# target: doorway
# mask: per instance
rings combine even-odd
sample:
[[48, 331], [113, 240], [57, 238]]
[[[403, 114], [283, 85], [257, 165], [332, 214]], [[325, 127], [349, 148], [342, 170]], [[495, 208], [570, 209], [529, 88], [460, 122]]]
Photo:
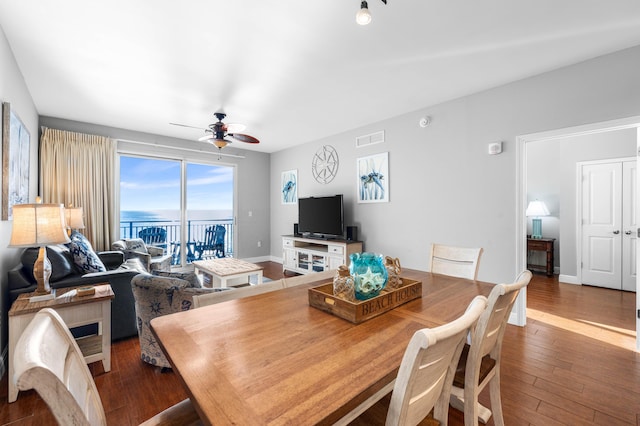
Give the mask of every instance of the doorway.
[[[592, 124], [520, 136], [516, 137], [517, 179], [517, 190], [516, 223], [517, 227], [516, 240], [516, 272], [526, 268], [527, 252], [526, 246], [527, 224], [525, 213], [527, 202], [527, 145], [534, 142], [549, 141], [573, 136], [584, 135], [627, 129], [632, 129], [636, 136], [636, 140], [640, 139], [640, 115], [627, 118]], [[526, 290], [519, 297], [509, 322], [521, 325], [526, 324]], [[635, 312], [629, 313], [636, 318], [636, 350], [640, 351], [640, 319], [636, 317]], [[640, 307], [640, 292], [636, 292], [637, 305], [636, 307]]]
[[579, 205], [577, 220], [578, 226], [578, 239], [581, 243], [580, 270], [580, 283], [619, 290], [636, 291], [636, 198], [637, 163], [635, 157], [616, 160], [605, 160], [579, 163], [577, 168]]

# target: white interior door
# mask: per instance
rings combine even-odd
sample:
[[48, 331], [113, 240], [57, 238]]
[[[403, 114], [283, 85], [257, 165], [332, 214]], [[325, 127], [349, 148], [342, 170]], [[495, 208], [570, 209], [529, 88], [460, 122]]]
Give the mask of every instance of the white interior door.
[[603, 162], [582, 165], [582, 283], [626, 291], [636, 291], [636, 226], [637, 174], [636, 159], [627, 161]]
[[621, 289], [622, 271], [622, 249], [621, 240], [622, 216], [621, 212], [622, 202], [622, 163], [609, 163], [584, 165], [582, 169], [582, 283], [616, 289]]
[[637, 183], [637, 161], [623, 161], [623, 194], [622, 198], [623, 224], [624, 235], [622, 237], [623, 248], [622, 249], [622, 290], [629, 291], [636, 291], [637, 267], [637, 231], [637, 192], [638, 188]]

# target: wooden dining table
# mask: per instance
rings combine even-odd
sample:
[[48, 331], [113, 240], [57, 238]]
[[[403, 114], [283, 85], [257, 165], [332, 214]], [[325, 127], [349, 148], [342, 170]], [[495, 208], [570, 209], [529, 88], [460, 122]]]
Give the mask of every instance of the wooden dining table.
[[299, 425], [334, 424], [369, 398], [392, 385], [408, 342], [416, 330], [450, 322], [462, 314], [475, 296], [489, 294], [494, 284], [405, 269], [401, 276], [422, 281], [422, 296], [370, 320], [356, 324], [310, 306], [308, 302], [308, 289], [329, 282], [325, 279], [298, 286], [155, 318], [151, 322], [151, 328], [174, 370], [182, 382], [203, 422], [214, 425]]

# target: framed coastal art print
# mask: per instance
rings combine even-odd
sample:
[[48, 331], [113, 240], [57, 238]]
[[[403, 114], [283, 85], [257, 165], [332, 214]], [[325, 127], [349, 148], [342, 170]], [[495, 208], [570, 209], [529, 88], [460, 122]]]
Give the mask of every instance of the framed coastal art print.
[[366, 203], [389, 202], [389, 180], [388, 157], [388, 152], [378, 154], [362, 157], [357, 159], [357, 185], [358, 191], [357, 198], [359, 203]]
[[29, 203], [29, 193], [30, 135], [27, 129], [16, 114], [11, 110], [10, 103], [2, 103], [2, 220], [8, 220], [12, 219], [12, 206], [18, 204]]
[[282, 204], [297, 204], [298, 194], [297, 174], [297, 170], [291, 170], [282, 172], [281, 179], [281, 200]]

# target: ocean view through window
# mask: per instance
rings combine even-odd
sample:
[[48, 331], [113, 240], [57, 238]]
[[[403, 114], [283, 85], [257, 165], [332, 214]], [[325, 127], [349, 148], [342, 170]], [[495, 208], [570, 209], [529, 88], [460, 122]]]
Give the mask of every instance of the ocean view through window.
[[[126, 156], [120, 155], [120, 238], [142, 238], [146, 243], [162, 247], [173, 256], [173, 265], [182, 265], [205, 257], [210, 254], [204, 250], [207, 236], [207, 230], [218, 225], [225, 227], [225, 255], [229, 256], [233, 254], [233, 241], [234, 171], [232, 167], [226, 166], [192, 163], [183, 161]], [[185, 170], [186, 180], [181, 180], [183, 166]], [[185, 204], [181, 206], [183, 192]]]

